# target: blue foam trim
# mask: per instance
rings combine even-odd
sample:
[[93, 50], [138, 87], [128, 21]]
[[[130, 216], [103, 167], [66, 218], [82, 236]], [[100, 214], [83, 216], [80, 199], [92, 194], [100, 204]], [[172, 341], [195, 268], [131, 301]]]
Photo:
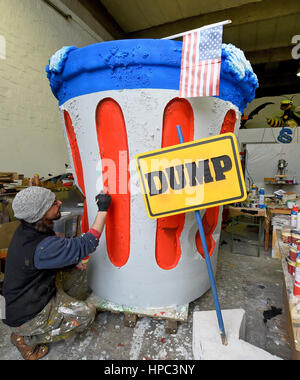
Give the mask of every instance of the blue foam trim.
[[[164, 89], [179, 90], [181, 57], [182, 51], [182, 42], [169, 40], [142, 39], [140, 40], [121, 40], [99, 43], [82, 48], [64, 47], [52, 57], [46, 70], [52, 91], [61, 105], [72, 98], [91, 93], [109, 90], [136, 89]], [[253, 100], [257, 86], [257, 79], [248, 61], [246, 61], [243, 53], [232, 45], [222, 44], [222, 56], [220, 90], [219, 98], [229, 101], [236, 105], [241, 111]]]

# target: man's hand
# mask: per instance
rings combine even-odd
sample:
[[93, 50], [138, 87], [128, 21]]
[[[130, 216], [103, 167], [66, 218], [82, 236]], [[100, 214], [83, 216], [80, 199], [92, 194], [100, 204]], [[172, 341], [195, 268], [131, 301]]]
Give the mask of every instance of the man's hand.
[[111, 197], [110, 195], [105, 193], [102, 191], [95, 197], [98, 208], [98, 211], [103, 211], [107, 212], [111, 202]]
[[83, 261], [85, 260], [81, 261], [78, 265], [77, 263], [76, 269], [82, 271], [87, 269], [88, 265], [88, 261]]

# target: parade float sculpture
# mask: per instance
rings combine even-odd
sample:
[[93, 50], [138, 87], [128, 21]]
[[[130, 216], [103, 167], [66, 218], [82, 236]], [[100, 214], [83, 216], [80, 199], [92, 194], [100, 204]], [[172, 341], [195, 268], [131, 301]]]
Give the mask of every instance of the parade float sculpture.
[[[214, 97], [178, 98], [182, 49], [182, 42], [169, 40], [141, 39], [104, 42], [82, 48], [69, 47], [62, 49], [51, 58], [47, 71], [52, 91], [58, 100], [65, 139], [77, 184], [86, 197], [83, 219], [83, 230], [87, 230], [96, 215], [95, 196], [101, 189], [108, 188], [112, 198], [105, 229], [97, 250], [91, 257], [88, 269], [89, 282], [98, 306], [105, 309], [179, 320], [187, 320], [188, 304], [206, 292], [210, 286], [196, 220], [193, 214], [180, 214], [154, 220], [148, 219], [139, 185], [134, 158], [139, 153], [179, 144], [175, 126], [180, 124], [185, 142], [213, 136], [228, 132], [237, 133], [240, 125], [241, 114], [249, 102], [253, 100], [258, 83], [257, 78], [242, 51], [230, 44], [223, 44], [219, 96]], [[216, 267], [221, 226], [222, 207], [212, 207], [201, 212], [207, 244], [214, 271]]]

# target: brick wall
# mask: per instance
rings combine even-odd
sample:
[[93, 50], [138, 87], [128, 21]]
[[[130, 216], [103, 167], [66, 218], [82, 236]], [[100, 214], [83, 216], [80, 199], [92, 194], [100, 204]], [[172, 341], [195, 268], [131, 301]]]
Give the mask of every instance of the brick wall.
[[0, 0], [0, 143], [0, 171], [15, 171], [31, 177], [36, 172], [43, 176], [65, 172], [65, 163], [69, 163], [69, 161], [58, 110], [58, 103], [52, 94], [45, 71], [49, 58], [62, 47], [71, 45], [79, 47], [102, 41], [103, 40], [74, 20], [67, 20], [41, 0]]

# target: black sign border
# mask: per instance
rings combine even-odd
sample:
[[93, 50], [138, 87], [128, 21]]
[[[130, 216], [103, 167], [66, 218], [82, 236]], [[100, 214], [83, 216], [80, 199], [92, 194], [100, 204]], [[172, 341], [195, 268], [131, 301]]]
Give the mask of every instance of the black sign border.
[[[236, 165], [239, 184], [241, 192], [241, 196], [226, 199], [199, 205], [202, 209], [209, 207], [219, 206], [228, 203], [233, 203], [244, 198], [245, 194], [240, 171], [234, 142], [232, 136], [221, 136], [207, 141], [200, 141], [190, 144], [189, 147], [192, 147], [210, 143], [222, 140], [230, 139], [231, 144], [233, 149], [234, 160]], [[138, 167], [144, 190], [144, 194], [148, 206], [148, 210], [151, 216], [151, 217], [166, 216], [170, 214], [176, 214], [176, 212], [183, 213], [183, 212], [196, 211], [197, 205], [166, 212], [153, 214], [150, 205], [142, 172], [140, 164], [140, 160], [146, 158], [157, 155], [161, 155], [163, 153], [161, 151], [139, 156], [137, 160]], [[173, 152], [171, 151], [181, 150], [187, 147], [178, 145], [176, 147], [164, 150], [164, 153]]]

